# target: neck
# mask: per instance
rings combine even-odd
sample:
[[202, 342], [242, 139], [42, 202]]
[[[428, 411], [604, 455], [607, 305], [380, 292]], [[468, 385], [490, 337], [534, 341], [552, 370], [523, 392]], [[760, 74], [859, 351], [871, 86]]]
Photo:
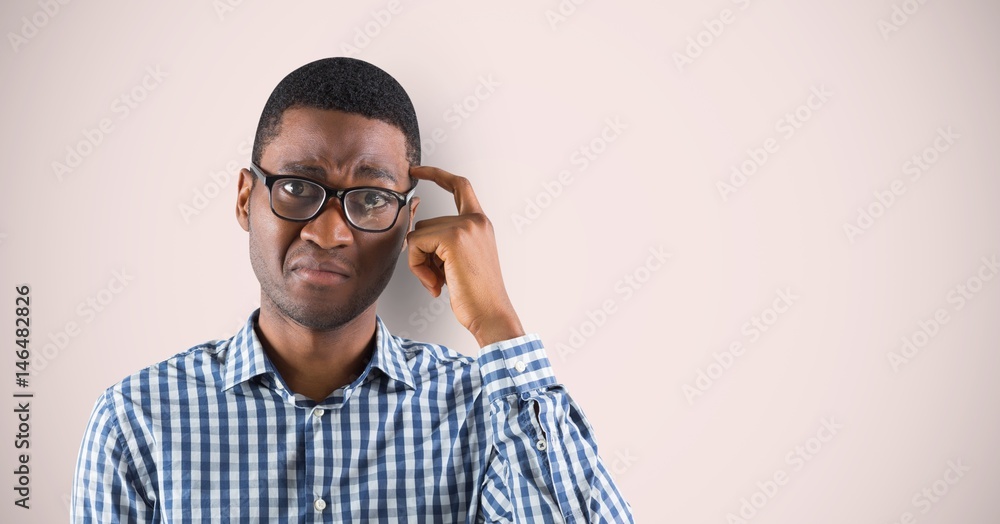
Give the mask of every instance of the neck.
[[318, 402], [328, 397], [333, 391], [350, 383], [363, 371], [370, 359], [375, 337], [376, 320], [374, 303], [370, 308], [347, 323], [330, 330], [318, 330], [304, 326], [282, 314], [271, 304], [267, 304], [262, 300], [257, 333], [266, 352], [287, 386], [295, 393], [303, 395]]

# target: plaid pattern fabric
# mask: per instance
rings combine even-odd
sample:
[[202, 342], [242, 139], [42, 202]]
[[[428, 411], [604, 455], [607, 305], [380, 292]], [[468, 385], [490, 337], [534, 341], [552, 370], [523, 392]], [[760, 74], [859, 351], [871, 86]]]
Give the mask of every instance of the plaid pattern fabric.
[[363, 374], [319, 403], [291, 392], [268, 359], [254, 330], [258, 309], [234, 337], [199, 345], [128, 377], [103, 393], [97, 400], [84, 437], [76, 470], [72, 506], [73, 523], [288, 522], [632, 522], [631, 508], [619, 492], [598, 454], [592, 426], [555, 377], [538, 336], [529, 335], [483, 347], [475, 360], [445, 347], [392, 336], [378, 318], [375, 349]]

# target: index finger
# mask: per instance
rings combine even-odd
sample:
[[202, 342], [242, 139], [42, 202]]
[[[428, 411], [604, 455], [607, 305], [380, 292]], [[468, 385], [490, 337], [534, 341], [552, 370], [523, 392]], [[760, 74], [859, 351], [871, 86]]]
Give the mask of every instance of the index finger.
[[482, 209], [468, 179], [450, 173], [438, 168], [430, 166], [415, 166], [410, 168], [409, 175], [416, 179], [422, 179], [431, 181], [453, 194], [459, 215], [465, 214], [482, 213]]

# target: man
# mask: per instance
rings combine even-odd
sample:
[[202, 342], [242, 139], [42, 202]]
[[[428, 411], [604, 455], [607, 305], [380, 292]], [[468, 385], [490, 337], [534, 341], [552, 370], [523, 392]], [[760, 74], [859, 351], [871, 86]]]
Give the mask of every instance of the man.
[[[599, 458], [591, 425], [554, 377], [539, 337], [525, 334], [503, 285], [492, 228], [467, 180], [432, 167], [420, 166], [419, 134], [413, 106], [402, 87], [384, 71], [357, 59], [333, 58], [309, 63], [285, 77], [270, 96], [259, 122], [250, 167], [239, 174], [236, 218], [249, 235], [249, 258], [261, 286], [261, 306], [232, 338], [199, 345], [124, 379], [99, 397], [83, 441], [76, 474], [72, 513], [74, 522], [631, 522], [631, 511]], [[404, 249], [412, 272], [435, 297], [448, 285], [453, 312], [481, 346], [475, 359], [441, 346], [394, 337], [376, 315], [376, 303]], [[453, 193], [459, 214], [413, 222], [420, 199], [412, 193], [420, 179]]]

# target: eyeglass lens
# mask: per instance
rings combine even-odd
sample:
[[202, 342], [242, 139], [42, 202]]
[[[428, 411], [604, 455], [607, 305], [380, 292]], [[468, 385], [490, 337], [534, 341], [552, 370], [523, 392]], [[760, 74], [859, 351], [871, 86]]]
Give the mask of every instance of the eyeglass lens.
[[[377, 230], [387, 229], [393, 225], [399, 210], [399, 201], [391, 193], [374, 189], [361, 189], [346, 192], [343, 200], [345, 215], [352, 224], [360, 229]], [[306, 181], [294, 179], [290, 180], [279, 180], [273, 187], [271, 193], [271, 204], [274, 211], [282, 217], [295, 220], [304, 220], [310, 218], [324, 205], [326, 193], [321, 186]]]

